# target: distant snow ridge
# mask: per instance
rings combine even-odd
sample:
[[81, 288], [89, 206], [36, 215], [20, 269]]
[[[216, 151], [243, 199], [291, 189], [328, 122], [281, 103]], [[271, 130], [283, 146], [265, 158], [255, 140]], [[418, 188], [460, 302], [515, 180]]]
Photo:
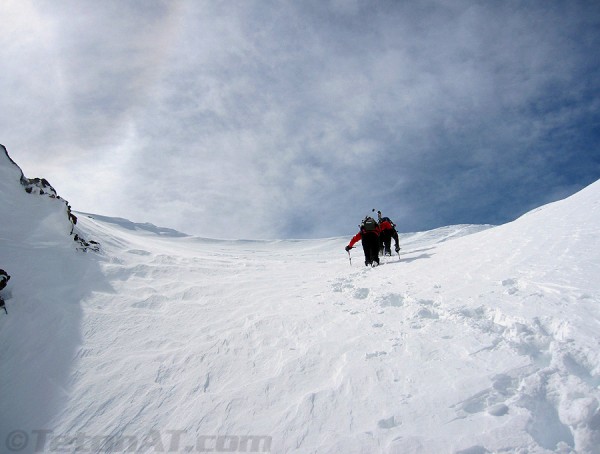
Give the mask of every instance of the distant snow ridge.
[[189, 235], [170, 228], [160, 227], [150, 223], [136, 223], [126, 219], [117, 217], [111, 217], [90, 213], [78, 212], [78, 214], [89, 218], [98, 220], [109, 224], [113, 224], [124, 228], [128, 230], [137, 231], [145, 231], [156, 234], [160, 236], [171, 237], [187, 237]]
[[6, 147], [0, 144], [0, 167], [2, 167], [4, 184], [10, 184], [11, 179], [9, 175], [12, 174], [12, 176], [19, 175], [19, 181], [25, 191], [29, 194], [44, 196], [64, 202], [66, 209], [67, 218], [70, 224], [70, 230], [69, 234], [73, 236], [74, 241], [78, 243], [77, 249], [84, 251], [90, 250], [99, 251], [99, 244], [94, 241], [87, 241], [82, 237], [80, 233], [75, 232], [75, 226], [77, 223], [77, 217], [72, 213], [71, 208], [67, 201], [61, 198], [49, 182], [44, 178], [26, 178], [22, 170], [9, 155]]

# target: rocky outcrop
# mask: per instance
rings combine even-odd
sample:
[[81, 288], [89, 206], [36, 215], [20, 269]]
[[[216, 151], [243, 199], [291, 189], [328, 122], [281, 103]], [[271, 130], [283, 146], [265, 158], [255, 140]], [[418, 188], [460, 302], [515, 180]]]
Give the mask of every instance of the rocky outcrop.
[[77, 250], [86, 251], [90, 250], [98, 252], [100, 246], [97, 242], [90, 240], [85, 240], [79, 233], [75, 233], [75, 226], [77, 223], [77, 218], [72, 212], [71, 207], [68, 202], [60, 197], [50, 183], [44, 178], [26, 178], [21, 169], [10, 156], [6, 148], [0, 144], [0, 153], [3, 153], [11, 164], [20, 172], [20, 183], [28, 194], [46, 197], [58, 200], [66, 205], [66, 211], [69, 222], [71, 226], [71, 230], [67, 233], [72, 236], [77, 245]]

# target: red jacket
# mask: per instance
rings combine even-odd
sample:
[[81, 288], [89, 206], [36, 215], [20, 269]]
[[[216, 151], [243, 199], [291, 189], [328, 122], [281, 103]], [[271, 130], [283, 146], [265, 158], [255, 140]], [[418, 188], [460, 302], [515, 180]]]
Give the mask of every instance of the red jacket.
[[390, 230], [394, 228], [390, 222], [386, 220], [386, 221], [381, 222], [379, 225], [381, 231], [388, 230]]

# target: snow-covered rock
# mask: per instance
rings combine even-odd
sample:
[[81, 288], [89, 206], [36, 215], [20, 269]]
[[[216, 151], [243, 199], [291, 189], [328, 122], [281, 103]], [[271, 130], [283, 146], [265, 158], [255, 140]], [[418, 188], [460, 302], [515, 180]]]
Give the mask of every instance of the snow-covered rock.
[[[77, 218], [73, 213], [68, 202], [60, 197], [48, 181], [43, 178], [26, 178], [21, 169], [10, 157], [6, 148], [0, 144], [0, 193], [4, 194], [0, 210], [0, 227], [7, 237], [12, 239], [25, 238], [31, 238], [34, 230], [43, 236], [45, 228], [56, 229], [56, 233], [61, 237], [71, 235], [81, 250], [97, 249], [97, 243], [93, 241], [89, 242], [85, 241], [82, 236], [74, 231], [74, 227], [77, 222]], [[23, 196], [22, 190], [29, 195], [42, 196], [42, 199]], [[46, 198], [53, 199], [49, 203]], [[15, 222], [16, 219], [23, 222]]]

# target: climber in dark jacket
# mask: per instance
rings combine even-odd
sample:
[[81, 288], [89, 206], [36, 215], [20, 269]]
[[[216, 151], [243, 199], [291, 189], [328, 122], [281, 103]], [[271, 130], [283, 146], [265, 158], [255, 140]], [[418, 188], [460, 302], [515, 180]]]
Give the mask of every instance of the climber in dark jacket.
[[351, 240], [345, 249], [348, 253], [358, 241], [362, 241], [362, 244], [365, 257], [365, 266], [375, 266], [379, 265], [379, 242], [380, 228], [376, 221], [372, 217], [367, 216], [360, 225], [360, 230]]
[[400, 251], [398, 234], [396, 230], [396, 225], [387, 217], [382, 217], [381, 211], [377, 211], [380, 229], [381, 230], [380, 237], [380, 253], [383, 255], [391, 255], [391, 239], [393, 238], [395, 242], [395, 251], [398, 252]]

